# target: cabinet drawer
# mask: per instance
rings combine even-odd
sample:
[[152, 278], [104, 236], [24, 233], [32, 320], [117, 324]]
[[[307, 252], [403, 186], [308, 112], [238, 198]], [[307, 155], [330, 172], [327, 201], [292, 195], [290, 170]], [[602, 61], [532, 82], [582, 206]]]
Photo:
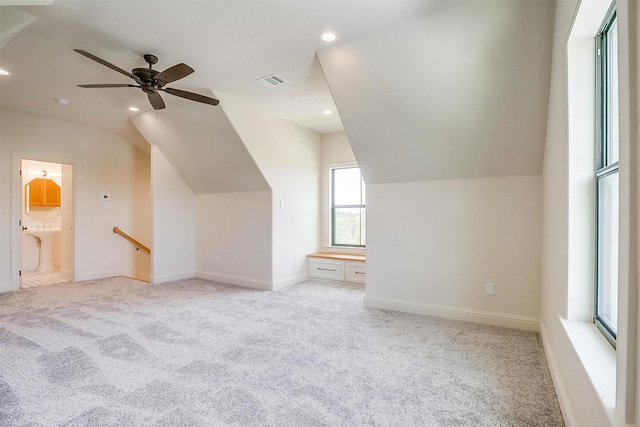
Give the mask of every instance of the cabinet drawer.
[[344, 281], [345, 279], [345, 263], [340, 261], [333, 262], [335, 261], [315, 260], [311, 259], [309, 262], [309, 276], [311, 277]]
[[346, 282], [352, 282], [365, 283], [366, 277], [366, 264], [363, 262], [346, 262]]

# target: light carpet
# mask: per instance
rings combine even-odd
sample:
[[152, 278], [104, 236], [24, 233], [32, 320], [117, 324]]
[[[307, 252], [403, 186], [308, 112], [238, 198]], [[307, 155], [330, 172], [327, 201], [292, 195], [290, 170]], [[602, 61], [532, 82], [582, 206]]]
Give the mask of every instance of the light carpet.
[[155, 286], [121, 277], [97, 281], [54, 285], [0, 295], [0, 426], [318, 426], [563, 426], [539, 335], [529, 332], [409, 314], [363, 308], [363, 289], [309, 282], [274, 292], [255, 291], [194, 278]]

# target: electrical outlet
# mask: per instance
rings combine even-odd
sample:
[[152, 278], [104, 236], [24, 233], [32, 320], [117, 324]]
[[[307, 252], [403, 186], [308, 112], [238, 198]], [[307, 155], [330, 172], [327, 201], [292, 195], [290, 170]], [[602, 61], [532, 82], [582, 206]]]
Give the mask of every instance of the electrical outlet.
[[299, 265], [299, 261], [297, 257], [295, 257], [294, 260], [295, 265], [297, 266]]
[[489, 295], [495, 295], [495, 284], [493, 283], [487, 283], [486, 286], [486, 294]]

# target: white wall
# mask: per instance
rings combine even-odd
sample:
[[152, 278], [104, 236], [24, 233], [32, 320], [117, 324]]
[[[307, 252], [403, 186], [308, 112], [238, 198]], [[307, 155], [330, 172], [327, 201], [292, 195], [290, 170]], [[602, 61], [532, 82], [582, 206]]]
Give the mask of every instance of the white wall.
[[321, 159], [324, 166], [331, 164], [347, 162], [356, 162], [356, 159], [350, 144], [347, 134], [344, 132], [336, 132], [334, 133], [324, 134], [321, 136], [322, 148]]
[[165, 157], [157, 146], [151, 146], [151, 169], [153, 226], [151, 276], [151, 282], [156, 284], [195, 276], [195, 197], [192, 191]]
[[254, 109], [231, 97], [219, 96], [221, 100], [220, 104], [272, 189], [272, 246], [273, 250], [272, 285], [274, 289], [303, 281], [308, 277], [306, 254], [319, 250], [320, 202], [320, 182], [321, 144], [319, 135], [282, 119]]
[[[62, 204], [67, 203], [61, 214], [61, 227], [63, 231], [61, 234], [61, 261], [60, 270], [64, 277], [71, 279], [73, 278], [73, 258], [74, 248], [73, 229], [75, 205], [74, 201], [73, 190], [74, 175], [72, 165], [62, 164], [62, 171], [63, 181], [61, 190]], [[142, 215], [146, 215], [147, 224], [149, 223], [150, 213], [150, 203], [145, 210], [145, 205], [136, 202], [137, 207], [136, 211]], [[149, 194], [149, 169], [148, 165], [149, 159], [146, 155], [144, 163], [146, 167], [138, 169], [145, 170], [147, 174], [146, 187], [145, 191]], [[149, 273], [148, 260], [148, 256], [146, 260], [142, 260], [135, 265], [146, 265], [146, 278], [143, 280], [148, 280]], [[142, 231], [145, 227], [135, 227], [136, 230]], [[71, 230], [71, 232], [66, 232], [63, 230]], [[145, 276], [132, 276], [142, 278]]]
[[[18, 217], [20, 210], [20, 197], [11, 198], [14, 187], [19, 190], [19, 185], [11, 170], [19, 168], [19, 161], [14, 161], [19, 153], [24, 153], [26, 157], [71, 163], [75, 165], [75, 276], [76, 281], [119, 275], [131, 265], [130, 260], [136, 258], [135, 249], [130, 245], [124, 246], [121, 238], [112, 232], [113, 226], [119, 226], [134, 235], [143, 233], [144, 227], [134, 221], [131, 211], [149, 212], [149, 208], [139, 203], [132, 185], [142, 171], [149, 168], [148, 157], [130, 144], [111, 133], [95, 129], [13, 112], [2, 109], [0, 118], [0, 289], [5, 290], [15, 289], [9, 283], [17, 281], [18, 260], [12, 257], [11, 242], [20, 237], [17, 222], [13, 228], [11, 221], [12, 209], [17, 209]], [[111, 193], [113, 206], [105, 208], [99, 199], [100, 193]]]
[[198, 277], [259, 289], [270, 290], [272, 281], [272, 191], [261, 191], [259, 192], [243, 192], [196, 195], [195, 200], [196, 254], [196, 272]]
[[[538, 330], [540, 312], [541, 176], [522, 177], [494, 178], [369, 185], [367, 189], [367, 262], [366, 305], [534, 330]], [[485, 295], [486, 285], [490, 282], [495, 284], [495, 296]]]
[[[581, 92], [580, 85], [588, 83], [592, 77], [578, 75], [567, 63], [571, 57], [573, 67], [579, 66], [581, 43], [566, 45], [572, 25], [580, 25], [581, 15], [576, 14], [578, 7], [592, 7], [595, 1], [556, 1], [552, 70], [543, 178], [543, 234], [541, 298], [542, 312], [542, 336], [550, 368], [565, 421], [568, 426], [589, 426], [636, 425], [639, 413], [637, 386], [638, 361], [636, 356], [637, 328], [637, 279], [625, 280], [626, 271], [637, 271], [636, 252], [629, 252], [622, 241], [620, 248], [620, 305], [618, 346], [615, 352], [588, 318], [593, 309], [582, 291], [592, 272], [575, 271], [580, 268], [592, 269], [592, 260], [587, 266], [583, 261], [585, 249], [579, 240], [593, 234], [585, 229], [593, 220], [580, 216], [581, 203], [593, 199], [591, 195], [581, 196], [584, 186], [580, 181], [581, 168], [593, 159], [580, 159], [579, 136], [574, 125], [580, 121], [578, 114], [591, 115], [582, 111], [591, 103], [580, 102], [570, 91]], [[637, 242], [637, 227], [629, 227], [629, 219], [637, 225], [637, 210], [628, 206], [637, 204], [637, 110], [631, 110], [624, 100], [637, 99], [638, 77], [637, 73], [638, 13], [635, 2], [618, 1], [620, 75], [621, 195], [620, 231], [622, 240]], [[590, 31], [595, 36], [600, 19]], [[609, 1], [600, 6], [601, 11], [606, 11]], [[594, 70], [587, 63], [586, 71], [591, 74]], [[630, 158], [624, 158], [624, 152], [632, 154]], [[630, 138], [630, 129], [635, 134], [636, 138]], [[592, 293], [593, 283], [586, 284]]]

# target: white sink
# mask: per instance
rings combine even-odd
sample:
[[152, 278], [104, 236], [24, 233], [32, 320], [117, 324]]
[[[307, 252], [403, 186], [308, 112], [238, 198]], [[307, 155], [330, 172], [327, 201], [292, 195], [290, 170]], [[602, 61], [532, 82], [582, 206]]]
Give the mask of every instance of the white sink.
[[52, 237], [60, 234], [61, 230], [60, 228], [44, 228], [42, 229], [30, 229], [26, 230], [27, 234], [34, 236], [40, 240], [40, 250], [39, 265], [36, 271], [41, 272], [46, 272], [54, 269], [52, 262]]

